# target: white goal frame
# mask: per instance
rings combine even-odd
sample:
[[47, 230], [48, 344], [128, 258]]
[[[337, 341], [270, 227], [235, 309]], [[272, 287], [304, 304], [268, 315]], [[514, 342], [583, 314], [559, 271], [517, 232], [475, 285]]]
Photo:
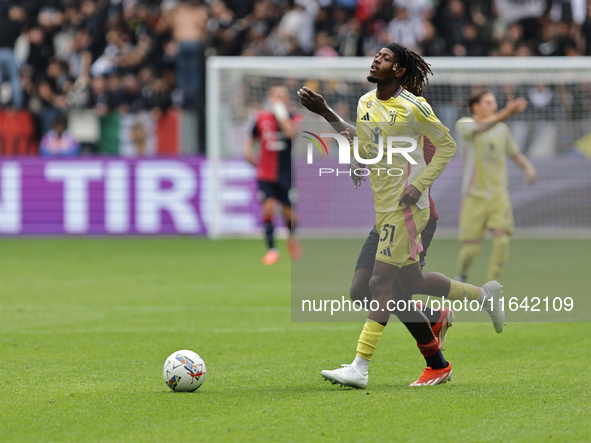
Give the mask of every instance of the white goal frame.
[[[247, 74], [252, 74], [308, 78], [312, 72], [314, 78], [327, 78], [335, 76], [336, 71], [341, 79], [363, 81], [372, 59], [367, 57], [333, 57], [329, 58], [309, 57], [226, 57], [214, 56], [208, 58], [206, 64], [206, 152], [208, 163], [209, 189], [211, 193], [209, 212], [208, 234], [210, 238], [217, 238], [224, 234], [221, 228], [221, 213], [220, 188], [218, 179], [222, 158], [221, 135], [224, 122], [221, 110], [222, 85], [220, 80], [224, 70], [238, 70]], [[436, 74], [428, 79], [433, 86], [439, 83], [462, 85], [480, 84], [482, 80], [470, 74], [475, 72], [495, 75], [495, 83], [537, 83], [567, 84], [591, 74], [591, 57], [432, 57], [426, 58]], [[527, 76], [517, 74], [527, 69]]]

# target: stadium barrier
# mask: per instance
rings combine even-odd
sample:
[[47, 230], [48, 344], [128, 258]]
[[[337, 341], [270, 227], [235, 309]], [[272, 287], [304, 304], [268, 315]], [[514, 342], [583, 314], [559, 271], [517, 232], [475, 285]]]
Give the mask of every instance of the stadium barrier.
[[[198, 126], [198, 119], [195, 111], [171, 108], [157, 117], [146, 111], [125, 114], [114, 111], [100, 118], [92, 109], [77, 109], [68, 112], [68, 131], [80, 142], [94, 145], [96, 153], [106, 155], [121, 155], [126, 157], [160, 155], [193, 155], [197, 154]], [[27, 111], [0, 110], [0, 154], [4, 156], [37, 155], [39, 140], [36, 139], [33, 116]]]

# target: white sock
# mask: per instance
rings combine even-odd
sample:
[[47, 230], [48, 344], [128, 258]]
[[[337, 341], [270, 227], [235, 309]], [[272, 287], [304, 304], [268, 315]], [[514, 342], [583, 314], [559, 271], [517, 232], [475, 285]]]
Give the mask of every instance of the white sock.
[[352, 366], [360, 372], [365, 374], [368, 370], [369, 363], [370, 361], [358, 356], [357, 355], [352, 363]]

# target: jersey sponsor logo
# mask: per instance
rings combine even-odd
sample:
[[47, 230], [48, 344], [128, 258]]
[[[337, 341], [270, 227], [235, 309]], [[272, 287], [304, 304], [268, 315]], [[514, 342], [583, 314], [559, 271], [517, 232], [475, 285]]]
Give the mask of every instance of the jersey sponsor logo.
[[364, 121], [370, 121], [370, 119], [369, 112], [368, 112], [359, 120]]
[[379, 137], [382, 136], [382, 129], [375, 127], [372, 131], [371, 137], [372, 141], [374, 144], [378, 144], [379, 142]]
[[394, 110], [390, 110], [390, 119], [389, 124], [390, 126], [395, 123], [398, 113]]
[[267, 132], [260, 138], [265, 144], [266, 149], [270, 151], [281, 151], [287, 148], [287, 142], [282, 138], [282, 133], [278, 132]]

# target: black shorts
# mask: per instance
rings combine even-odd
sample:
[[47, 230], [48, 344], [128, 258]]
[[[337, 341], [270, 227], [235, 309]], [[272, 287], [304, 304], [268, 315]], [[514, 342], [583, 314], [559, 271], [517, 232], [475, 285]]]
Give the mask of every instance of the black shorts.
[[[363, 246], [360, 252], [357, 262], [355, 270], [360, 269], [373, 269], [379, 240], [379, 236], [376, 227], [374, 226]], [[427, 224], [421, 234], [421, 238], [423, 246], [423, 250], [419, 255], [419, 261], [422, 269], [425, 265], [425, 258], [427, 254], [427, 250], [435, 233], [437, 221], [433, 220]]]
[[290, 195], [291, 188], [284, 187], [276, 183], [265, 181], [258, 180], [259, 192], [259, 199], [261, 203], [270, 198], [274, 198], [282, 204], [291, 207], [292, 205]]

